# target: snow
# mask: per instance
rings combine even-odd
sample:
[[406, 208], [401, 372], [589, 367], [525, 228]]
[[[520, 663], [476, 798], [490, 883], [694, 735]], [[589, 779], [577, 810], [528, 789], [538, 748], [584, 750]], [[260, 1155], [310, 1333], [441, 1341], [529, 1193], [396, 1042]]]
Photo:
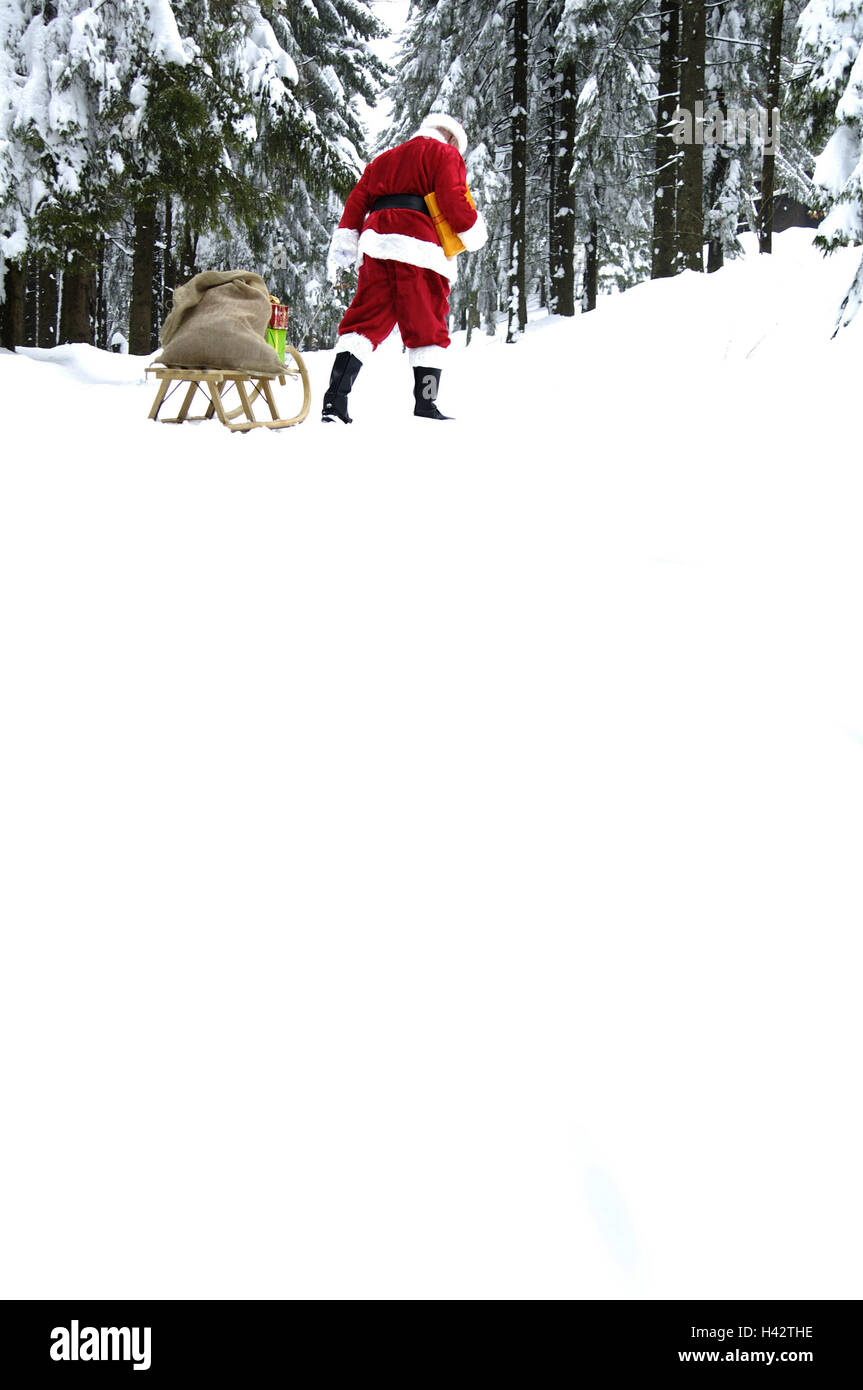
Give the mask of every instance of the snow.
[[129, 101], [131, 105], [137, 109], [143, 108], [146, 104], [148, 98], [149, 88], [149, 78], [142, 76], [138, 76], [133, 82], [129, 91]]
[[[93, 1296], [134, 1297], [848, 1298], [860, 1295], [859, 1083], [863, 804], [863, 658], [858, 640], [863, 490], [854, 412], [863, 332], [859, 320], [831, 343], [836, 307], [857, 266], [853, 249], [822, 260], [805, 231], [785, 232], [772, 259], [750, 255], [716, 275], [643, 285], [573, 322], [534, 319], [518, 346], [457, 340], [442, 378], [441, 405], [458, 419], [442, 427], [412, 419], [408, 364], [391, 340], [362, 372], [352, 399], [355, 424], [233, 436], [218, 425], [151, 424], [143, 359], [78, 347], [0, 355], [5, 437], [0, 470], [0, 832], [4, 846], [3, 1151], [5, 1297]], [[332, 355], [309, 355], [318, 408]], [[661, 425], [661, 401], [673, 403], [676, 430]], [[134, 1195], [134, 1231], [116, 1218]]]
[[58, 191], [72, 195], [76, 194], [80, 188], [80, 182], [77, 171], [66, 160], [60, 160], [57, 164], [55, 185]]
[[294, 60], [280, 45], [271, 25], [258, 11], [257, 22], [252, 23], [244, 47], [243, 70], [252, 92], [266, 91], [271, 105], [278, 107], [285, 98], [286, 90], [283, 80], [291, 85], [296, 85], [300, 79]]
[[823, 92], [837, 92], [845, 83], [860, 50], [861, 20], [859, 4], [854, 0], [815, 0], [810, 0], [797, 20], [798, 42], [798, 56], [804, 58], [817, 56], [816, 70], [807, 74], [815, 90]]
[[326, 65], [321, 70], [321, 75], [329, 88], [337, 103], [345, 106], [345, 93], [344, 88], [334, 68], [330, 65]]
[[816, 161], [813, 176], [814, 183], [825, 190], [832, 199], [839, 196], [847, 185], [860, 159], [860, 138], [849, 125], [840, 125], [833, 133], [823, 151]]
[[183, 66], [187, 65], [188, 59], [170, 0], [145, 0], [145, 8], [151, 37], [150, 50], [154, 57], [163, 62]]
[[585, 82], [578, 98], [578, 109], [590, 107], [596, 101], [598, 94], [598, 84], [596, 76], [592, 74]]
[[[26, 251], [28, 239], [27, 229], [19, 209], [15, 216], [15, 225], [12, 231], [5, 236], [0, 237], [0, 267], [4, 261], [14, 261]], [[4, 278], [3, 294], [5, 299], [5, 276]]]
[[863, 118], [863, 48], [858, 53], [848, 79], [848, 85], [838, 104], [836, 113], [839, 120], [860, 122]]

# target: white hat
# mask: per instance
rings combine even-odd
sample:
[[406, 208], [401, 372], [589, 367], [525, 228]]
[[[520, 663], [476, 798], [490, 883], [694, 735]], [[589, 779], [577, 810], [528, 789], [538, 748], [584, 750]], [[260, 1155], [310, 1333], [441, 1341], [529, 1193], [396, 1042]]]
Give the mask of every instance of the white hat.
[[468, 144], [467, 135], [462, 125], [454, 118], [448, 114], [435, 112], [428, 115], [423, 122], [423, 127], [431, 127], [441, 131], [454, 138], [459, 152], [464, 157]]

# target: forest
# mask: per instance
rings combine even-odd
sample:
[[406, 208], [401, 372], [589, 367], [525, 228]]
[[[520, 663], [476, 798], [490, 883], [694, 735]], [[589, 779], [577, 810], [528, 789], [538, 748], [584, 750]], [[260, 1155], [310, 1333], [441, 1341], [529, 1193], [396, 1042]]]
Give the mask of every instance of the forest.
[[[689, 270], [713, 272], [739, 253], [741, 232], [756, 231], [762, 252], [770, 252], [775, 216], [819, 227], [822, 250], [863, 242], [863, 0], [607, 0], [413, 0], [391, 66], [376, 53], [387, 7], [354, 0], [254, 0], [233, 6], [217, 0], [0, 0], [0, 329], [3, 347], [83, 342], [144, 355], [155, 349], [174, 288], [201, 269], [255, 269], [291, 311], [295, 338], [307, 349], [329, 345], [351, 287], [326, 284], [326, 252], [344, 197], [372, 153], [364, 112], [386, 98], [391, 116], [376, 149], [408, 139], [430, 109], [451, 111], [469, 130], [468, 182], [489, 223], [490, 239], [453, 288], [452, 311], [459, 328], [491, 332], [505, 316], [509, 343], [524, 332], [529, 299], [564, 317], [594, 310], [601, 294]], [[846, 323], [860, 304], [863, 282], [859, 272], [840, 311]]]

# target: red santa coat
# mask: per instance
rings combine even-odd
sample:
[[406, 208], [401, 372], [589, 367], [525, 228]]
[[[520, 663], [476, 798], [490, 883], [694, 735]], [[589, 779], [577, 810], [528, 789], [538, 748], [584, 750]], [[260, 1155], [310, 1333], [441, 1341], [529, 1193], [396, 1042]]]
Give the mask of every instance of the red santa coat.
[[457, 274], [457, 259], [445, 255], [430, 217], [423, 213], [404, 209], [370, 210], [377, 199], [387, 196], [436, 194], [440, 210], [469, 251], [479, 249], [488, 238], [482, 215], [468, 202], [465, 159], [437, 132], [424, 127], [416, 137], [379, 155], [368, 166], [346, 202], [343, 216], [333, 239], [331, 254], [342, 266], [367, 256], [385, 260], [395, 260], [437, 272], [453, 282]]

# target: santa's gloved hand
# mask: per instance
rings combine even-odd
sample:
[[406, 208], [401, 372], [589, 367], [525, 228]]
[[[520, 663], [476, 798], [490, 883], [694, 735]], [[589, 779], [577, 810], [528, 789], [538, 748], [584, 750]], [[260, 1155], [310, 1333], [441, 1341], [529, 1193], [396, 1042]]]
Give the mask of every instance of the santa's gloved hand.
[[327, 273], [331, 284], [337, 284], [343, 270], [352, 269], [357, 261], [359, 233], [351, 228], [336, 228], [329, 251], [327, 261]]

